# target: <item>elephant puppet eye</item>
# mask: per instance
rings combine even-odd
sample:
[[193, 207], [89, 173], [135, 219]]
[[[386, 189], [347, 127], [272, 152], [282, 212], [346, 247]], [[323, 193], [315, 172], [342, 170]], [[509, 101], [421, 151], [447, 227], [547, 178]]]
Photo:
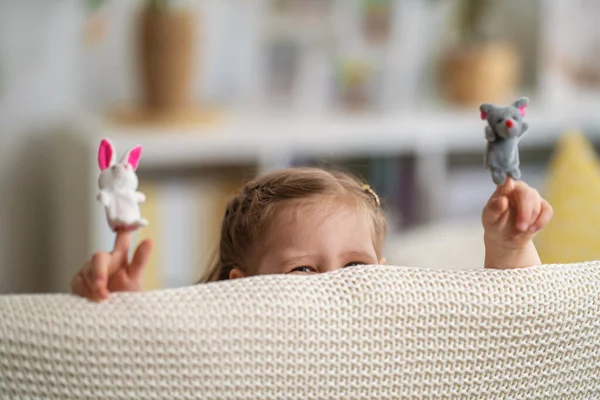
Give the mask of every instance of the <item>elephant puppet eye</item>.
[[498, 124], [502, 123], [504, 119], [502, 118], [498, 119], [497, 122]]

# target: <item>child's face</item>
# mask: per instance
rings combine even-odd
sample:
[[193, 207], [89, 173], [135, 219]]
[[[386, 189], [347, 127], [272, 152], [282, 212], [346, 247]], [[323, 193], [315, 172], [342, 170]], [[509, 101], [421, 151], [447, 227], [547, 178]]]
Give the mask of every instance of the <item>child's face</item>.
[[276, 274], [285, 273], [304, 274], [328, 272], [355, 265], [383, 264], [384, 260], [378, 260], [373, 241], [372, 220], [367, 212], [338, 202], [327, 200], [325, 202], [308, 204], [289, 204], [277, 211], [255, 260], [253, 269], [255, 274]]

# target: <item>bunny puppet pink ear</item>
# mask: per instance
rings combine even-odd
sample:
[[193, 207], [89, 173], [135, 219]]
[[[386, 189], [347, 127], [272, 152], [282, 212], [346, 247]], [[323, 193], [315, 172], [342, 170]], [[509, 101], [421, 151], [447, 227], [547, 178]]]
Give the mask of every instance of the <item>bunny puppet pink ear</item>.
[[142, 149], [141, 146], [136, 146], [128, 152], [125, 155], [123, 159], [123, 164], [127, 164], [131, 165], [134, 170], [136, 170], [138, 166], [141, 156]]
[[522, 105], [524, 106], [519, 107], [519, 110], [522, 116], [525, 116], [525, 109], [527, 105]]
[[115, 153], [113, 147], [111, 143], [108, 139], [103, 139], [100, 144], [98, 152], [98, 163], [101, 170], [103, 170], [109, 167], [114, 163]]

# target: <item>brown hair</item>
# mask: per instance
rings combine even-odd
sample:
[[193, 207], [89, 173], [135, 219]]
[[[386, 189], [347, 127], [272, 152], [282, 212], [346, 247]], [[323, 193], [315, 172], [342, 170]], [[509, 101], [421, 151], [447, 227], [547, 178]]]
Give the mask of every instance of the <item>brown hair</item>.
[[230, 272], [237, 268], [247, 273], [244, 263], [267, 228], [277, 207], [288, 201], [297, 200], [308, 200], [320, 196], [336, 197], [353, 202], [369, 212], [373, 222], [373, 239], [378, 258], [380, 258], [387, 230], [385, 216], [381, 208], [379, 199], [373, 190], [354, 177], [346, 173], [309, 167], [284, 169], [260, 176], [247, 183], [239, 194], [229, 200], [222, 222], [219, 245], [211, 265], [206, 274], [200, 282], [205, 282], [229, 279]]

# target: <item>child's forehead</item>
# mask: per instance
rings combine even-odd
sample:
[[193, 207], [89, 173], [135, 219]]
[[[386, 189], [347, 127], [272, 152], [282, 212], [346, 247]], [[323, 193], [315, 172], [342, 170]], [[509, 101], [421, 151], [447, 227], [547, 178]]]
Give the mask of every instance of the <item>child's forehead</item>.
[[334, 234], [341, 229], [359, 229], [365, 227], [370, 229], [372, 224], [366, 209], [355, 204], [342, 201], [335, 201], [331, 199], [323, 199], [319, 201], [294, 201], [286, 202], [275, 209], [265, 231], [265, 239], [273, 241], [279, 241], [286, 237], [306, 236], [317, 232], [321, 234], [330, 232]]
[[280, 209], [274, 216], [273, 220], [265, 232], [263, 244], [266, 251], [278, 251], [284, 248], [293, 249], [309, 250], [313, 251], [324, 246], [330, 248], [346, 247], [350, 248], [363, 247], [372, 243], [372, 223], [366, 211], [345, 205], [321, 204], [317, 207], [300, 205]]
[[273, 218], [283, 223], [289, 223], [302, 222], [313, 219], [321, 221], [326, 218], [333, 218], [352, 217], [357, 219], [361, 219], [368, 215], [367, 210], [356, 201], [338, 196], [321, 196], [317, 197], [287, 201], [281, 203], [276, 209]]
[[319, 201], [292, 201], [281, 204], [275, 209], [263, 231], [255, 249], [257, 257], [262, 257], [266, 254], [276, 255], [285, 252], [289, 254], [293, 249], [293, 254], [320, 254], [333, 252], [337, 254], [341, 252], [355, 251], [364, 253], [369, 251], [375, 246], [374, 237], [374, 222], [366, 207], [361, 207], [354, 202], [336, 201], [330, 199], [324, 200]]

